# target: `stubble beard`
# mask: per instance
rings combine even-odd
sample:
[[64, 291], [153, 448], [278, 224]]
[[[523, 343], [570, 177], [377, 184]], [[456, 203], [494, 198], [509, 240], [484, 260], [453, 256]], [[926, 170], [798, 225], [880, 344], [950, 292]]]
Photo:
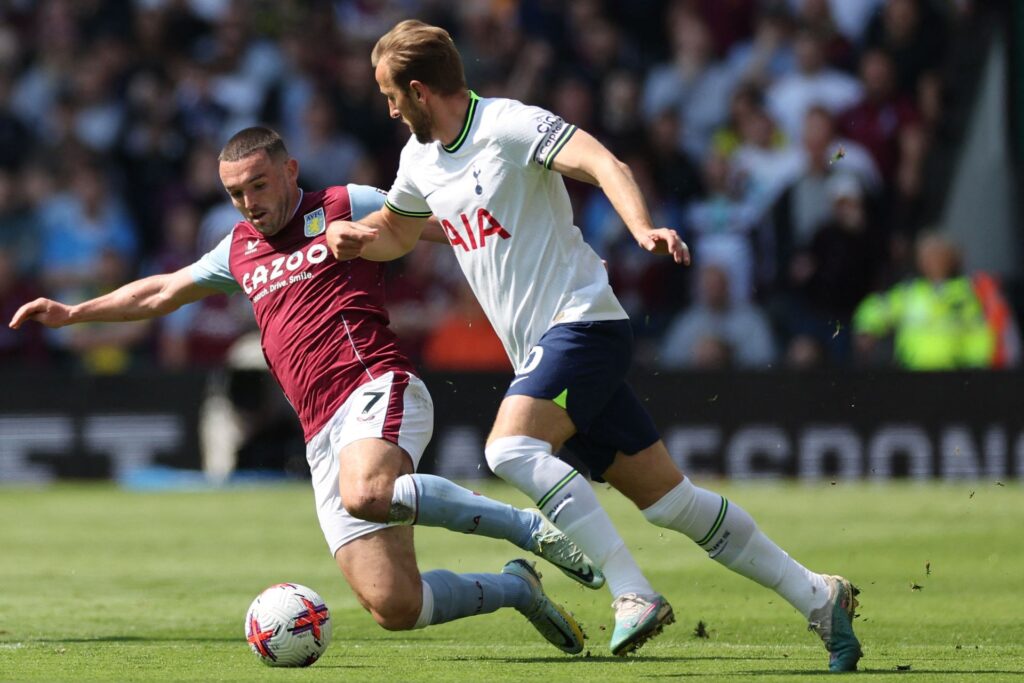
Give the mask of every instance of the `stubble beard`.
[[413, 115], [407, 118], [408, 124], [414, 136], [420, 144], [430, 144], [433, 140], [431, 134], [432, 122], [427, 112], [417, 111]]

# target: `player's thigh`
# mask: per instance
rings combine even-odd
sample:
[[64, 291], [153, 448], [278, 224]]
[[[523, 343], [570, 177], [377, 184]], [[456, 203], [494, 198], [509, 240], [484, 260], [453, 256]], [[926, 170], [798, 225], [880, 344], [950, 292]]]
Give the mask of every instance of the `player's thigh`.
[[672, 460], [663, 441], [659, 439], [654, 444], [631, 455], [621, 452], [617, 452], [611, 464], [603, 473], [603, 479], [627, 497], [640, 509], [644, 509], [654, 504], [683, 480], [683, 474]]
[[577, 430], [567, 412], [551, 400], [522, 395], [510, 395], [503, 399], [488, 439], [488, 444], [497, 439], [508, 436], [528, 436], [550, 443], [554, 452]]
[[336, 562], [363, 607], [371, 613], [377, 622], [386, 628], [398, 630], [412, 628], [422, 607], [422, 584], [416, 561], [412, 527], [397, 526], [384, 528], [370, 534], [358, 537], [342, 546], [335, 553]]
[[338, 490], [346, 508], [357, 518], [380, 522], [386, 522], [395, 478], [414, 471], [433, 432], [433, 404], [425, 385], [416, 377], [400, 372], [390, 372], [358, 387], [334, 416], [329, 431], [330, 446], [337, 460]]
[[500, 408], [489, 441], [506, 436], [524, 435], [548, 441], [555, 451], [577, 431], [586, 431], [602, 412], [622, 381], [632, 356], [632, 333], [627, 320], [559, 324], [549, 329], [531, 350], [524, 366], [512, 381]]

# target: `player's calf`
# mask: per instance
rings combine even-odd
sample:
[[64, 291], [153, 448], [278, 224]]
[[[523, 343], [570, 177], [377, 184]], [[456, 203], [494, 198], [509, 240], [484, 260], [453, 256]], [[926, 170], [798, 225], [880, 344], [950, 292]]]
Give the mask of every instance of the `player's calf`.
[[415, 627], [421, 611], [423, 596], [422, 580], [417, 567], [412, 530], [401, 527], [389, 527], [354, 539], [338, 549], [335, 554], [337, 564], [360, 604], [368, 611], [379, 625], [388, 630], [407, 630]]

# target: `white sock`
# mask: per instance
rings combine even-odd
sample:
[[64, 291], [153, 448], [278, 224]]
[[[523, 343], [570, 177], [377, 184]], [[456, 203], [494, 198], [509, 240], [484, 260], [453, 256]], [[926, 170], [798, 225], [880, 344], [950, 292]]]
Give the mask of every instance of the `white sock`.
[[827, 584], [823, 576], [810, 571], [794, 560], [759, 530], [755, 522], [745, 510], [716, 493], [694, 486], [688, 477], [653, 505], [642, 511], [645, 517], [654, 524], [681, 532], [706, 550], [711, 558], [743, 576], [774, 590], [807, 618], [813, 610], [823, 606], [828, 598]]
[[486, 455], [489, 466], [498, 476], [512, 484], [531, 497], [549, 520], [579, 545], [590, 558], [605, 574], [608, 586], [614, 598], [632, 592], [651, 596], [655, 591], [640, 570], [621, 537], [597, 500], [590, 482], [567, 464], [551, 454], [550, 444], [541, 440], [523, 436], [498, 438], [487, 447]]

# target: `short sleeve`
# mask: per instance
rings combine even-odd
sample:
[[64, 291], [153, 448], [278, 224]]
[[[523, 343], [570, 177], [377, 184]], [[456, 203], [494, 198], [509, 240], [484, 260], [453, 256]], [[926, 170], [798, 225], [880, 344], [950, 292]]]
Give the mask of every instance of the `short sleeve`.
[[576, 126], [549, 111], [539, 107], [526, 105], [513, 100], [507, 100], [502, 111], [496, 113], [494, 124], [495, 136], [500, 142], [504, 155], [508, 156], [510, 160], [524, 167], [534, 163], [549, 169], [554, 159], [577, 130]]
[[198, 285], [218, 290], [229, 294], [242, 290], [230, 272], [229, 261], [232, 233], [226, 235], [215, 248], [205, 254], [189, 268], [194, 282]]
[[[430, 217], [433, 213], [422, 194], [408, 173], [410, 148], [408, 144], [402, 152], [398, 171], [393, 185], [387, 195], [384, 204], [388, 209], [400, 215], [409, 217], [426, 218]], [[410, 144], [414, 140], [410, 137]]]
[[358, 220], [379, 209], [384, 205], [387, 194], [383, 190], [370, 186], [354, 184], [348, 184], [346, 187], [348, 191], [351, 208], [351, 215], [353, 220]]

